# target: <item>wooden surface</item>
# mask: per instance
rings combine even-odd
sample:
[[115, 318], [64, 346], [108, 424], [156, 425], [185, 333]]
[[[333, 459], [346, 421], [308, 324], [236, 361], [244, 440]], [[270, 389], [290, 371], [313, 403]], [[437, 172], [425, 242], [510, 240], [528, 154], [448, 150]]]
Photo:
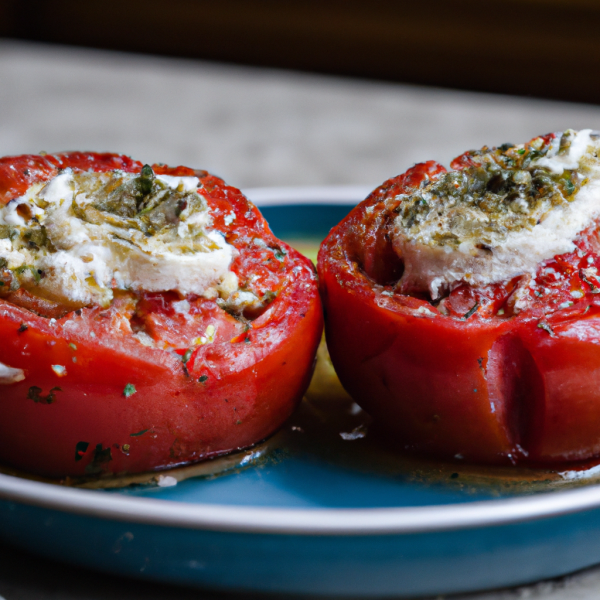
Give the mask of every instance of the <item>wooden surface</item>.
[[274, 67], [494, 92], [600, 103], [600, 80], [595, 76], [600, 66], [600, 3], [593, 0], [368, 0], [168, 0], [104, 0], [100, 2], [81, 2], [77, 0], [0, 0], [0, 35], [17, 38]]

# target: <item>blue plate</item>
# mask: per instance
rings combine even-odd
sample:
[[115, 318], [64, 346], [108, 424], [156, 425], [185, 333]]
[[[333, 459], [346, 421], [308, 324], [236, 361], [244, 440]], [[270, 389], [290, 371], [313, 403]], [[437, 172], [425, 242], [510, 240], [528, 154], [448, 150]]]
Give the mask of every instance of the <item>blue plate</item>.
[[[321, 356], [322, 387], [310, 390], [304, 403], [280, 433], [252, 451], [194, 467], [175, 470], [142, 485], [99, 490], [66, 487], [5, 474], [0, 475], [0, 539], [33, 552], [111, 573], [220, 590], [377, 597], [431, 595], [517, 585], [566, 574], [600, 562], [600, 487], [593, 484], [599, 468], [561, 473], [508, 468], [480, 469], [459, 463], [444, 464], [398, 455], [385, 448], [370, 429], [369, 418], [328, 378], [328, 364]], [[248, 195], [257, 201], [278, 236], [289, 240], [322, 238], [367, 191], [359, 188], [250, 190]]]

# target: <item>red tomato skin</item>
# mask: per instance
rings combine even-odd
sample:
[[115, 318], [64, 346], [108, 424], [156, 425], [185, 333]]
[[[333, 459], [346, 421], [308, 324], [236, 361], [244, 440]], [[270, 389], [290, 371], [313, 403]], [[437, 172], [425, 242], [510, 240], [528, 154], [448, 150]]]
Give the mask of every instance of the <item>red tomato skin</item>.
[[5, 205], [12, 199], [25, 193], [32, 183], [47, 181], [56, 175], [60, 169], [68, 167], [83, 171], [91, 170], [102, 172], [118, 169], [128, 172], [140, 171], [142, 164], [126, 156], [109, 153], [70, 152], [56, 155], [32, 155], [10, 156], [0, 158], [0, 205]]
[[[0, 299], [0, 362], [25, 371], [24, 381], [0, 386], [0, 462], [42, 476], [54, 477], [133, 473], [171, 467], [216, 456], [253, 445], [275, 432], [294, 410], [308, 386], [323, 325], [322, 309], [312, 263], [281, 242], [287, 253], [287, 283], [241, 341], [220, 340], [198, 347], [185, 367], [179, 353], [144, 346], [133, 337], [129, 321], [118, 309], [83, 308], [54, 321]], [[273, 239], [265, 221], [238, 191], [214, 178], [210, 179], [254, 225], [255, 235]], [[107, 170], [124, 157], [109, 155], [99, 157], [100, 168], [94, 162], [94, 155], [77, 156], [78, 162], [97, 171], [108, 162]], [[172, 174], [191, 174], [181, 167], [164, 172]], [[67, 373], [60, 376], [52, 366], [64, 367]], [[126, 393], [127, 385], [134, 385], [135, 393]], [[139, 163], [130, 168], [138, 172]]]
[[539, 327], [545, 316], [542, 309], [535, 306], [512, 318], [474, 318], [462, 320], [441, 314], [424, 299], [386, 292], [386, 269], [377, 259], [385, 254], [370, 241], [378, 233], [363, 231], [381, 198], [394, 185], [398, 194], [419, 185], [419, 180], [434, 167], [429, 163], [415, 166], [408, 173], [385, 183], [335, 227], [321, 247], [318, 262], [319, 279], [326, 317], [326, 338], [332, 361], [344, 387], [362, 407], [374, 417], [375, 423], [403, 448], [448, 459], [463, 459], [468, 462], [492, 464], [555, 464], [600, 457], [600, 316], [597, 307], [580, 318], [552, 323], [550, 331]]
[[[286, 305], [278, 322], [266, 327], [272, 340], [255, 345], [239, 342], [239, 353], [211, 348], [216, 366], [203, 384], [197, 371], [186, 378], [180, 359], [137, 346], [125, 334], [111, 344], [89, 336], [91, 328], [85, 308], [80, 318], [71, 313], [51, 328], [45, 319], [6, 303], [0, 304], [0, 362], [25, 370], [26, 380], [3, 388], [0, 420], [5, 426], [0, 437], [0, 460], [17, 468], [49, 477], [86, 475], [91, 472], [96, 445], [111, 449], [111, 461], [100, 465], [103, 472], [132, 473], [177, 465], [208, 458], [252, 445], [273, 433], [293, 411], [308, 385], [322, 326], [321, 306], [316, 292], [307, 295], [300, 284], [272, 303]], [[52, 388], [60, 387], [52, 403], [36, 402], [27, 397], [32, 384], [42, 389], [41, 396], [46, 397]], [[78, 442], [85, 442], [90, 445], [81, 460], [74, 460]], [[52, 369], [52, 365], [66, 366], [67, 375], [59, 378]], [[126, 398], [124, 394], [126, 384], [133, 384], [137, 392]], [[67, 325], [75, 320], [82, 324], [77, 333]], [[29, 329], [19, 335], [18, 330], [25, 323]], [[273, 328], [281, 330], [284, 334], [277, 336]], [[310, 286], [308, 273], [303, 283]], [[127, 443], [131, 446], [127, 453], [123, 449]], [[74, 352], [68, 344], [77, 345]]]
[[542, 331], [530, 328], [520, 334], [535, 363], [536, 377], [540, 384], [537, 390], [535, 421], [532, 428], [531, 459], [543, 462], [553, 462], [582, 460], [600, 455], [600, 319], [597, 315], [588, 319], [573, 322], [561, 327], [554, 326], [555, 338], [548, 336]]
[[[477, 360], [482, 356], [487, 357], [494, 335], [464, 336], [459, 328], [441, 327], [433, 320], [395, 312], [375, 305], [360, 293], [348, 294], [325, 274], [322, 284], [327, 290], [325, 306], [327, 316], [326, 329], [328, 348], [337, 373], [343, 385], [363, 408], [395, 434], [403, 446], [436, 453], [442, 448], [451, 456], [457, 454], [490, 458], [511, 450], [507, 438], [505, 425], [494, 418], [486, 392], [487, 382]], [[343, 310], [330, 308], [344, 305]]]

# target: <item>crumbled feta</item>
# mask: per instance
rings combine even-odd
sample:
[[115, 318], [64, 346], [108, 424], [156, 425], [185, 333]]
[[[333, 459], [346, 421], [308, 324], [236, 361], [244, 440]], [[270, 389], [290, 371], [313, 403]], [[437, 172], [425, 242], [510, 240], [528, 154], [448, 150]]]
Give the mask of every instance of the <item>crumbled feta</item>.
[[160, 487], [169, 487], [176, 486], [178, 482], [178, 481], [175, 477], [166, 475], [159, 475], [157, 478], [157, 485]]
[[196, 190], [199, 184], [199, 178], [192, 176], [180, 176], [158, 175], [157, 174], [156, 179], [164, 183], [168, 187], [179, 191], [190, 192]]
[[367, 433], [366, 427], [361, 424], [349, 432], [340, 432], [340, 437], [344, 440], [348, 441], [352, 441], [364, 438]]
[[574, 470], [559, 472], [558, 475], [564, 480], [571, 481], [591, 478], [600, 475], [600, 464], [595, 466], [588, 469]]
[[142, 331], [141, 331], [134, 333], [134, 337], [143, 345], [147, 347], [154, 347], [155, 344], [153, 338], [146, 333]]
[[14, 368], [0, 362], [0, 385], [7, 385], [19, 382], [25, 380], [25, 374], [22, 369]]
[[[232, 295], [237, 289], [237, 278], [229, 269], [235, 252], [220, 232], [210, 229], [212, 221], [207, 203], [197, 191], [199, 180], [195, 177], [178, 177], [152, 174], [151, 191], [142, 196], [136, 187], [139, 176], [118, 171], [107, 173], [75, 173], [67, 168], [45, 184], [33, 184], [23, 196], [10, 202], [0, 210], [0, 242], [0, 257], [9, 269], [23, 269], [18, 274], [20, 286], [37, 288], [41, 295], [54, 300], [84, 304], [95, 303], [107, 306], [112, 299], [114, 289], [156, 291], [176, 290], [183, 294], [192, 293], [211, 297]], [[124, 213], [128, 201], [133, 212]]]
[[184, 315], [189, 313], [191, 306], [188, 300], [183, 300], [181, 301], [173, 302], [172, 305], [174, 311], [179, 314], [184, 314]]
[[207, 327], [204, 335], [193, 340], [194, 345], [203, 345], [214, 342], [216, 334], [216, 329], [214, 325], [210, 324]]
[[52, 370], [57, 376], [62, 377], [67, 375], [67, 372], [65, 367], [61, 365], [51, 365]]
[[211, 343], [215, 340], [216, 329], [214, 325], [211, 324], [207, 326], [204, 338], [205, 338], [206, 342], [204, 343]]
[[[600, 160], [596, 158], [600, 143], [590, 129], [558, 135], [549, 148], [545, 157], [534, 160], [524, 170], [502, 171], [495, 165], [500, 177], [509, 178], [517, 191], [521, 181], [531, 183], [531, 172], [535, 177], [541, 173], [562, 174], [564, 170], [577, 170], [579, 190], [565, 198], [556, 195], [538, 198], [525, 215], [513, 200], [513, 204], [489, 191], [489, 197], [497, 204], [488, 210], [485, 206], [488, 196], [481, 202], [473, 201], [475, 192], [463, 173], [452, 172], [447, 175], [458, 179], [465, 195], [471, 194], [469, 202], [462, 202], [461, 197], [448, 196], [440, 198], [427, 195], [427, 189], [416, 192], [409, 198], [413, 212], [400, 213], [395, 222], [393, 245], [404, 263], [404, 273], [400, 285], [404, 292], [428, 291], [434, 300], [440, 298], [444, 292], [463, 282], [476, 286], [507, 280], [522, 274], [533, 274], [540, 263], [557, 255], [575, 250], [574, 239], [600, 216]], [[565, 149], [558, 150], [565, 139], [571, 144]]]
[[533, 161], [531, 166], [545, 167], [555, 174], [561, 174], [566, 170], [574, 170], [579, 168], [579, 163], [591, 144], [595, 144], [589, 135], [593, 133], [591, 129], [585, 129], [576, 133], [572, 136], [572, 140], [567, 152], [559, 154], [560, 144], [561, 139], [558, 135], [552, 142], [550, 148], [546, 156]]
[[239, 312], [243, 312], [244, 308], [260, 304], [260, 300], [253, 292], [241, 290], [235, 292], [227, 297], [227, 305], [234, 311]]
[[224, 274], [218, 286], [218, 290], [222, 293], [224, 297], [227, 297], [234, 293], [239, 288], [239, 283], [237, 275], [233, 271], [229, 271]]

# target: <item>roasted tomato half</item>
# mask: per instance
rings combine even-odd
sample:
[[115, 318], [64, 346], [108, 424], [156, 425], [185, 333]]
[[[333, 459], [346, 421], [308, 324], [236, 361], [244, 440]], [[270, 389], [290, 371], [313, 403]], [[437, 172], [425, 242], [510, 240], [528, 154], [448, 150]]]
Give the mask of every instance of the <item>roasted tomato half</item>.
[[183, 167], [148, 166], [116, 154], [70, 153], [0, 158], [0, 462], [16, 468], [47, 476], [77, 476], [110, 473], [134, 473], [197, 461], [249, 446], [272, 434], [292, 412], [308, 385], [323, 324], [315, 272], [310, 261], [274, 237], [258, 210], [238, 191], [208, 173]]
[[598, 134], [588, 130], [546, 135], [520, 145], [507, 144], [466, 153], [452, 162], [450, 171], [435, 162], [421, 163], [379, 187], [333, 230], [320, 249], [318, 267], [326, 317], [327, 344], [338, 375], [346, 389], [388, 435], [404, 448], [445, 458], [484, 463], [552, 464], [600, 457], [600, 249], [598, 221], [600, 214]]

